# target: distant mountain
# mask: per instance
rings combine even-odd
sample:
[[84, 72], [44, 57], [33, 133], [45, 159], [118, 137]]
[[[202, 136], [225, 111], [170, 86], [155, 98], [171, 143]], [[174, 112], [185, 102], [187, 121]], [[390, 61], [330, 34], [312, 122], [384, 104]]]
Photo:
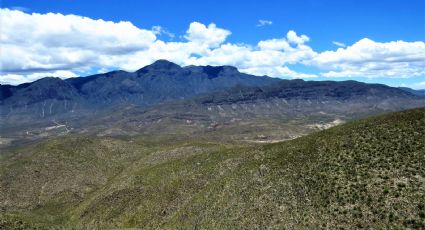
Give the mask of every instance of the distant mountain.
[[245, 86], [262, 86], [277, 82], [280, 80], [268, 77], [259, 77], [239, 72], [236, 68], [229, 66], [192, 66], [182, 67], [165, 60], [160, 60], [135, 72], [115, 71], [103, 74], [62, 80], [58, 78], [44, 78], [31, 83], [26, 83], [18, 86], [0, 85], [0, 115], [2, 120], [9, 119], [16, 122], [29, 121], [33, 119], [72, 117], [93, 113], [97, 111], [132, 104], [144, 107], [172, 100], [189, 98], [197, 95], [209, 93], [240, 85]]
[[419, 98], [407, 92], [402, 91], [396, 88], [389, 87], [381, 84], [368, 84], [355, 81], [344, 81], [340, 82], [330, 81], [307, 81], [296, 79], [298, 80], [284, 80], [270, 86], [244, 87], [234, 87], [229, 90], [225, 90], [219, 93], [210, 95], [203, 97], [203, 103], [227, 103], [235, 101], [249, 101], [255, 99], [280, 98], [290, 99], [311, 100], [325, 101], [326, 100], [338, 100], [342, 101], [351, 100], [355, 100], [374, 99], [381, 100], [394, 97], [403, 98]]
[[[332, 126], [334, 122], [346, 121], [375, 114], [425, 106], [425, 97], [401, 89], [379, 84], [369, 84], [353, 81], [319, 81], [285, 80], [267, 77], [262, 77], [241, 73], [236, 68], [229, 66], [193, 66], [181, 67], [164, 59], [133, 72], [118, 71], [63, 80], [57, 78], [44, 78], [37, 81], [16, 86], [0, 85], [0, 148], [3, 137], [15, 140], [43, 138], [69, 132], [84, 133], [93, 133], [97, 135], [122, 135], [155, 132], [173, 133], [177, 130], [186, 134], [190, 132], [194, 134], [219, 127], [237, 127], [231, 131], [236, 139], [240, 138], [241, 128], [245, 124], [247, 133], [251, 132], [254, 123], [277, 137], [275, 130], [279, 125], [287, 138], [314, 131], [316, 126], [325, 127]], [[275, 123], [263, 125], [264, 118]], [[293, 128], [294, 132], [285, 131]]]
[[398, 87], [398, 88], [403, 90], [407, 92], [409, 92], [413, 94], [425, 96], [425, 89], [421, 89], [417, 90], [406, 87]]
[[[425, 97], [417, 96], [399, 89], [379, 84], [369, 84], [353, 81], [346, 81], [340, 82], [326, 81], [283, 80], [274, 84], [265, 86], [238, 86], [218, 92], [182, 100], [177, 100], [146, 108], [134, 106], [113, 112], [97, 120], [83, 125], [96, 133], [103, 133], [108, 135], [150, 133], [174, 133], [178, 130], [186, 134], [193, 132], [201, 132], [206, 129], [210, 130], [223, 131], [233, 127], [233, 129], [225, 132], [238, 140], [242, 137], [253, 138], [247, 134], [262, 132], [274, 139], [286, 139], [313, 131], [317, 128], [321, 129], [335, 125], [339, 123], [382, 113], [425, 106]], [[286, 130], [277, 135], [277, 129]], [[240, 135], [244, 133], [248, 135]]]

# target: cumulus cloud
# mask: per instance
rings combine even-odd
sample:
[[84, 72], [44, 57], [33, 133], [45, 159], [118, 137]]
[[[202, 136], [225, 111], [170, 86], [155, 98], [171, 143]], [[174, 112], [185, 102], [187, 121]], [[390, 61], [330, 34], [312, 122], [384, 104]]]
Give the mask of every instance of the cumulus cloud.
[[215, 27], [217, 26], [213, 23], [212, 23], [207, 26], [201, 23], [197, 22], [192, 22], [189, 27], [189, 28], [186, 32], [185, 38], [189, 41], [195, 43], [199, 45], [205, 44], [207, 47], [212, 48], [218, 47], [221, 43], [223, 43], [226, 39], [231, 33], [230, 31], [223, 29]]
[[[367, 39], [363, 39], [350, 46], [322, 52], [316, 52], [308, 44], [310, 37], [291, 30], [281, 37], [262, 40], [252, 45], [226, 42], [231, 32], [212, 23], [207, 25], [199, 22], [191, 22], [181, 41], [163, 41], [156, 37], [162, 34], [170, 37], [175, 36], [161, 26], [154, 26], [150, 29], [138, 28], [130, 22], [116, 22], [93, 19], [75, 15], [25, 13], [21, 11], [0, 8], [0, 18], [2, 22], [0, 66], [0, 84], [17, 84], [34, 80], [47, 76], [55, 76], [63, 78], [76, 77], [76, 73], [93, 73], [100, 69], [123, 69], [129, 71], [134, 71], [159, 59], [167, 59], [181, 65], [231, 65], [246, 73], [276, 77], [309, 78], [321, 76], [330, 77], [404, 77], [425, 75], [425, 42], [407, 42], [401, 41], [381, 43]], [[290, 68], [294, 64], [303, 65], [307, 68], [319, 69], [316, 74], [299, 73]]]
[[309, 63], [327, 71], [322, 73], [323, 76], [330, 77], [366, 77], [370, 78], [379, 77], [407, 78], [409, 77], [425, 75], [425, 43], [420, 41], [416, 42], [395, 41], [384, 43], [376, 42], [370, 39], [364, 38], [352, 45], [345, 48], [340, 48], [335, 51], [327, 51], [320, 53], [313, 58]]
[[305, 35], [298, 36], [295, 31], [291, 30], [287, 33], [285, 38], [276, 39], [272, 39], [263, 41], [260, 41], [258, 44], [259, 47], [263, 49], [282, 50], [286, 50], [290, 49], [291, 45], [292, 44], [300, 46], [309, 41], [309, 37]]
[[236, 44], [226, 43], [215, 49], [209, 50], [200, 57], [190, 59], [186, 64], [199, 65], [230, 65], [238, 67], [240, 71], [251, 74], [260, 75], [267, 75], [273, 77], [309, 78], [317, 76], [315, 75], [298, 73], [289, 69], [285, 64], [296, 64], [306, 59], [310, 59], [317, 54], [309, 47], [303, 43], [308, 41], [308, 37], [304, 35], [299, 36], [293, 31], [289, 31], [285, 37], [277, 39], [273, 39], [261, 41], [255, 46], [252, 46], [244, 44]]
[[309, 41], [310, 40], [308, 36], [304, 35], [298, 36], [295, 31], [292, 31], [292, 30], [287, 33], [287, 39], [290, 43], [297, 44], [304, 44], [304, 43]]
[[122, 55], [149, 48], [156, 39], [155, 34], [151, 31], [138, 28], [129, 22], [120, 22], [116, 23], [99, 19], [95, 20], [85, 17], [74, 15], [66, 15], [50, 13], [46, 14], [28, 14], [18, 10], [0, 9], [0, 18], [2, 22], [2, 32], [0, 36], [0, 40], [2, 47], [0, 59], [1, 67], [3, 73], [16, 73], [42, 71], [69, 70], [87, 67], [91, 65], [102, 64], [97, 61], [99, 55]]
[[260, 19], [256, 25], [258, 27], [266, 26], [271, 25], [272, 25], [273, 22], [269, 20]]
[[[304, 44], [309, 41], [309, 38], [305, 35], [298, 36], [295, 31], [290, 30], [286, 35], [286, 37], [277, 39], [272, 39], [261, 41], [258, 44], [259, 49], [264, 52], [262, 53], [270, 57], [261, 57], [268, 59], [274, 59], [279, 58], [279, 63], [284, 64], [294, 64], [302, 62], [305, 60], [309, 60], [318, 54], [310, 47]], [[277, 52], [271, 52], [275, 50]]]

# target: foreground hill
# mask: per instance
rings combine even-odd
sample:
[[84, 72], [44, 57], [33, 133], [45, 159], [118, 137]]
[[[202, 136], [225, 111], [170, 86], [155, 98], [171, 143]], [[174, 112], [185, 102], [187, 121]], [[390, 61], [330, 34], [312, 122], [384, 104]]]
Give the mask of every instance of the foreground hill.
[[421, 108], [352, 122], [289, 141], [264, 145], [240, 145], [205, 142], [200, 138], [180, 140], [173, 136], [144, 136], [128, 138], [75, 137], [70, 136], [53, 139], [37, 145], [19, 148], [0, 156], [0, 228], [17, 227], [71, 227], [79, 229], [126, 227], [137, 227], [145, 229], [172, 229], [176, 228], [213, 229], [270, 228], [274, 229], [291, 228], [376, 228], [425, 228], [425, 141], [425, 108]]

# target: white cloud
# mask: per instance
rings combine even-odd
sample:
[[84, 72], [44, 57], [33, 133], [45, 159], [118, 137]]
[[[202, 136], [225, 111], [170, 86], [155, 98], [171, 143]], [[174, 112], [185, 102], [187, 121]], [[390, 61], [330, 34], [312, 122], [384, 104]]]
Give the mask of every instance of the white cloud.
[[198, 22], [192, 22], [189, 27], [189, 28], [186, 32], [185, 38], [189, 41], [195, 43], [197, 43], [197, 45], [203, 44], [207, 45], [208, 48], [213, 48], [217, 47], [225, 41], [226, 39], [231, 33], [230, 31], [223, 29], [215, 27], [217, 26], [213, 23], [212, 23], [207, 26]]
[[261, 41], [258, 43], [258, 47], [263, 50], [275, 50], [279, 51], [282, 50], [286, 50], [290, 49], [290, 45], [286, 38], [282, 38], [280, 39], [272, 39]]
[[278, 77], [287, 76], [295, 79], [299, 78], [301, 79], [310, 78], [314, 78], [318, 77], [317, 75], [313, 74], [300, 73], [292, 70], [285, 66], [277, 66], [272, 68], [268, 67], [254, 67], [243, 69], [241, 69], [242, 72], [249, 73], [251, 74], [260, 76], [265, 75], [273, 77]]
[[[284, 77], [299, 78], [303, 77], [307, 78], [316, 77], [316, 75], [298, 73], [289, 69], [285, 64], [295, 64], [312, 57], [317, 54], [309, 47], [303, 44], [308, 40], [305, 35], [299, 36], [301, 37], [291, 35], [297, 34], [290, 30], [285, 38], [273, 39], [261, 41], [254, 47], [249, 45], [225, 43], [218, 48], [206, 51], [200, 58], [191, 58], [190, 61], [184, 64], [201, 65], [230, 65], [235, 66], [242, 72], [258, 75], [267, 75], [273, 77]], [[297, 43], [294, 44], [293, 40], [297, 40]]]
[[[272, 58], [279, 61], [280, 64], [294, 64], [303, 62], [305, 60], [309, 60], [316, 56], [317, 54], [312, 48], [304, 44], [310, 39], [305, 35], [298, 36], [294, 31], [289, 31], [285, 38], [273, 39], [261, 41], [258, 44], [259, 49], [265, 54], [263, 58], [268, 59]], [[270, 52], [275, 51], [277, 52]]]
[[75, 77], [78, 77], [78, 75], [70, 71], [60, 70], [52, 72], [35, 73], [29, 74], [9, 74], [1, 75], [0, 80], [0, 84], [9, 84], [16, 85], [37, 80], [44, 77], [58, 77], [63, 79]]
[[271, 25], [273, 24], [273, 22], [269, 20], [260, 19], [259, 21], [258, 19], [258, 22], [256, 26], [259, 27]]
[[403, 87], [407, 87], [417, 90], [425, 90], [425, 81], [421, 81], [423, 82], [419, 82], [408, 84], [404, 84], [404, 83], [399, 86]]
[[[1, 74], [2, 83], [18, 83], [34, 80], [38, 77], [48, 76], [55, 71], [88, 71], [94, 69], [108, 69], [119, 68], [132, 71], [151, 63], [158, 59], [167, 59], [182, 65], [196, 64], [201, 65], [233, 65], [248, 73], [267, 74], [277, 77], [290, 76], [300, 76], [283, 65], [287, 63], [296, 63], [312, 50], [302, 44], [307, 40], [305, 34], [299, 37], [292, 31], [288, 33], [287, 38], [280, 39], [289, 45], [283, 50], [274, 50], [263, 47], [229, 43], [223, 44], [231, 32], [225, 29], [219, 28], [212, 23], [207, 26], [198, 22], [191, 23], [184, 37], [187, 41], [175, 42], [167, 42], [156, 39], [156, 35], [170, 33], [161, 26], [154, 26], [150, 30], [140, 29], [128, 22], [111, 22], [72, 15], [52, 14], [27, 14], [22, 12], [5, 9], [0, 9], [1, 17], [7, 21], [0, 39], [2, 43]], [[274, 42], [264, 40], [264, 44]]]
[[300, 46], [309, 41], [309, 37], [305, 35], [298, 36], [295, 31], [289, 30], [285, 38], [273, 39], [272, 39], [261, 41], [258, 44], [259, 47], [264, 50], [268, 49], [273, 50], [282, 50], [286, 51], [292, 49], [290, 45]]
[[341, 42], [336, 41], [332, 41], [333, 44], [339, 47], [346, 47], [346, 44]]
[[0, 84], [11, 83], [16, 84], [35, 80], [45, 76], [76, 77], [72, 72], [87, 73], [102, 69], [123, 69], [129, 71], [134, 71], [159, 59], [167, 59], [181, 65], [232, 65], [246, 73], [276, 77], [307, 78], [316, 77], [320, 74], [308, 74], [296, 72], [290, 69], [293, 64], [316, 68], [322, 71], [321, 76], [330, 77], [407, 77], [425, 75], [425, 42], [407, 42], [401, 41], [381, 43], [367, 39], [363, 39], [348, 47], [318, 53], [307, 44], [310, 39], [307, 35], [299, 35], [294, 31], [288, 31], [285, 36], [261, 41], [254, 45], [225, 42], [231, 31], [218, 27], [214, 24], [205, 25], [198, 22], [192, 22], [182, 38], [185, 40], [168, 42], [157, 39], [156, 35], [163, 34], [171, 37], [167, 29], [157, 25], [149, 29], [141, 29], [128, 22], [115, 22], [92, 19], [75, 15], [49, 14], [28, 14], [17, 10], [0, 9], [0, 18], [2, 22], [0, 66]]
[[412, 88], [419, 89], [425, 89], [425, 81], [421, 82], [414, 83]]
[[97, 61], [99, 55], [117, 55], [126, 54], [149, 48], [156, 38], [152, 31], [137, 28], [131, 22], [120, 22], [116, 23], [108, 21], [96, 20], [75, 15], [66, 15], [50, 13], [46, 14], [29, 14], [16, 10], [0, 9], [0, 18], [2, 22], [2, 32], [0, 36], [0, 40], [2, 47], [0, 58], [2, 73], [11, 73], [60, 70], [68, 70], [87, 67], [91, 65], [102, 64]]
[[377, 42], [364, 38], [352, 45], [345, 48], [340, 48], [335, 51], [327, 51], [320, 53], [311, 60], [308, 63], [316, 66], [325, 71], [322, 75], [328, 77], [366, 77], [370, 78], [379, 77], [405, 78], [417, 76], [425, 75], [425, 42], [415, 42], [395, 41], [384, 43]]
[[304, 35], [298, 36], [295, 31], [290, 30], [287, 34], [287, 39], [290, 43], [297, 44], [304, 44], [304, 43], [309, 41], [310, 40], [308, 36]]

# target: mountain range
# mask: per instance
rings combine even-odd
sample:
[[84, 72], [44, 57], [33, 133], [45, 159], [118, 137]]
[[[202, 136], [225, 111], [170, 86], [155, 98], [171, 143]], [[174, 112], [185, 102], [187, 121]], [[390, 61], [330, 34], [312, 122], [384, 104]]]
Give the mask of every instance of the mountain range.
[[[183, 131], [193, 131], [216, 130], [216, 128], [241, 127], [248, 122], [250, 127], [258, 121], [266, 118], [270, 121], [301, 121], [308, 130], [312, 127], [326, 127], [332, 124], [374, 114], [425, 106], [425, 96], [407, 90], [379, 84], [369, 84], [353, 81], [319, 81], [285, 80], [263, 76], [257, 76], [241, 73], [233, 66], [190, 66], [182, 67], [166, 60], [159, 60], [134, 72], [116, 71], [84, 77], [65, 79], [47, 77], [36, 81], [15, 86], [0, 84], [0, 135], [4, 143], [24, 139], [36, 139], [71, 132], [84, 133], [88, 132], [100, 135], [115, 135], [157, 132], [174, 132], [177, 126]], [[285, 139], [305, 132], [298, 131], [285, 134]]]
[[260, 86], [270, 84], [279, 80], [266, 77], [258, 77], [238, 72], [236, 68], [228, 66], [221, 66], [217, 67], [207, 66], [196, 67], [196, 66], [181, 67], [173, 63], [164, 60], [160, 60], [135, 72], [116, 71], [84, 77], [73, 78], [64, 80], [57, 78], [44, 78], [37, 81], [16, 86], [4, 85], [0, 87], [1, 97], [2, 117], [25, 115], [36, 117], [40, 119], [64, 115], [72, 113], [89, 113], [99, 110], [108, 109], [125, 104], [133, 104], [144, 107], [172, 100], [188, 98], [205, 93], [209, 93], [238, 85], [253, 86]]

